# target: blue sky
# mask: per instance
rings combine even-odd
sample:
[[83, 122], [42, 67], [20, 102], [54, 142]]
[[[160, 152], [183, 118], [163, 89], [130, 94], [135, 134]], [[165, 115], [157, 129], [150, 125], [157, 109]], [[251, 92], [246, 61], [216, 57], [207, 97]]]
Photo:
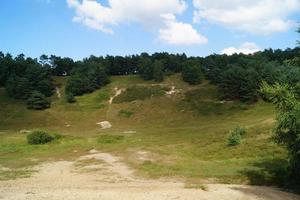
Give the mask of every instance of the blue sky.
[[38, 57], [42, 54], [52, 54], [80, 59], [92, 55], [122, 55], [137, 54], [143, 52], [151, 53], [156, 52], [184, 53], [194, 56], [204, 56], [214, 53], [227, 53], [240, 52], [249, 53], [266, 48], [281, 48], [294, 47], [299, 35], [295, 32], [297, 24], [300, 20], [300, 0], [254, 0], [250, 1], [244, 0], [218, 0], [212, 1], [204, 0], [98, 0], [4, 0], [0, 2], [0, 51], [9, 52], [15, 55], [23, 53], [28, 56]]

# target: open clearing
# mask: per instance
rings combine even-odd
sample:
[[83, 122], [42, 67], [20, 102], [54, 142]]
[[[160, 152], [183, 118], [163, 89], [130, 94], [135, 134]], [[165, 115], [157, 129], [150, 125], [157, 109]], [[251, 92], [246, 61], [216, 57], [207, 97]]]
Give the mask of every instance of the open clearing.
[[0, 199], [13, 200], [21, 200], [25, 199], [36, 200], [44, 199], [51, 200], [65, 199], [66, 200], [80, 200], [85, 199], [94, 200], [116, 200], [120, 199], [155, 200], [179, 199], [198, 200], [213, 200], [217, 199], [228, 200], [295, 200], [300, 199], [299, 196], [283, 192], [274, 188], [236, 185], [210, 184], [192, 187], [185, 187], [184, 183], [172, 180], [146, 180], [135, 176], [134, 171], [121, 161], [120, 158], [107, 153], [101, 153], [94, 150], [88, 155], [82, 156], [74, 161], [60, 161], [45, 163], [35, 167], [36, 172], [32, 177], [10, 181], [4, 181], [0, 182]]
[[[216, 87], [206, 82], [198, 86], [190, 86], [181, 81], [180, 75], [171, 75], [160, 86], [135, 76], [124, 76], [112, 77], [112, 82], [99, 90], [76, 98], [76, 104], [67, 104], [64, 99], [64, 90], [65, 78], [56, 78], [61, 94], [61, 99], [54, 95], [51, 108], [43, 111], [27, 110], [23, 102], [9, 98], [5, 93], [4, 89], [0, 87], [0, 199], [78, 199], [209, 199], [250, 199], [283, 200], [296, 199], [298, 197], [267, 186], [281, 185], [282, 181], [278, 175], [282, 167], [286, 166], [286, 151], [271, 140], [275, 116], [273, 105], [260, 101], [253, 105], [243, 105], [236, 102], [218, 102]], [[57, 133], [65, 136], [60, 139], [44, 145], [28, 145], [25, 138], [28, 132], [37, 128], [53, 134]], [[233, 147], [227, 145], [228, 132], [238, 125], [245, 127], [247, 131], [240, 145]], [[106, 121], [112, 124], [111, 128], [104, 129], [97, 123]], [[131, 88], [136, 95], [134, 100], [127, 88]]]

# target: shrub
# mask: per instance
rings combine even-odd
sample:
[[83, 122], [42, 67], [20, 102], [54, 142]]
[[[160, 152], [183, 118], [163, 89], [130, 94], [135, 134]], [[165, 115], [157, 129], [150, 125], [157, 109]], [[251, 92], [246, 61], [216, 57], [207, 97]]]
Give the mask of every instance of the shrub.
[[74, 95], [71, 93], [67, 93], [66, 96], [66, 101], [69, 103], [75, 103], [76, 101]]
[[27, 107], [28, 109], [41, 110], [45, 109], [50, 107], [50, 103], [43, 94], [37, 91], [34, 91], [27, 100]]
[[246, 134], [246, 130], [245, 129], [240, 127], [241, 126], [237, 126], [234, 130], [230, 131], [230, 134], [228, 140], [228, 145], [231, 146], [235, 146], [241, 143], [242, 136]]
[[119, 116], [121, 116], [129, 118], [135, 113], [132, 111], [124, 110], [120, 110], [119, 112]]
[[233, 130], [233, 131], [242, 136], [243, 136], [247, 133], [246, 132], [245, 128], [238, 126]]
[[54, 140], [54, 137], [53, 137], [47, 133], [42, 131], [36, 131], [32, 132], [33, 133], [27, 135], [27, 140], [28, 144], [35, 145], [41, 144], [45, 144]]

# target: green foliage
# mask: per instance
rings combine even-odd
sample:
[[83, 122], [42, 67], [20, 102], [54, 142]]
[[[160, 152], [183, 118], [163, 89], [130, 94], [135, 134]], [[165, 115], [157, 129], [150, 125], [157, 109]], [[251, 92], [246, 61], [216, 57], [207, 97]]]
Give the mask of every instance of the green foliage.
[[226, 99], [240, 100], [243, 102], [253, 102], [257, 100], [258, 96], [259, 80], [259, 76], [258, 74], [253, 68], [245, 69], [241, 67], [234, 66], [223, 72], [222, 78], [220, 81], [219, 85], [219, 89], [223, 95], [223, 98]]
[[201, 83], [203, 78], [203, 74], [202, 73], [200, 63], [195, 60], [188, 60], [190, 61], [186, 61], [183, 65], [182, 77], [184, 81], [192, 85], [196, 85]]
[[124, 140], [125, 136], [119, 135], [102, 135], [98, 137], [98, 143], [105, 144], [112, 144], [119, 143]]
[[7, 80], [6, 85], [6, 91], [8, 95], [17, 99], [26, 99], [30, 96], [31, 90], [31, 88], [29, 80], [26, 78], [21, 77], [13, 75]]
[[154, 62], [153, 77], [156, 82], [162, 82], [164, 79], [163, 64], [161, 61], [156, 61]]
[[298, 187], [299, 190], [300, 178], [300, 116], [300, 103], [297, 98], [290, 86], [286, 84], [282, 84], [268, 85], [265, 81], [261, 87], [261, 93], [263, 93], [265, 97], [275, 105], [277, 109], [277, 123], [275, 129], [275, 134], [274, 138], [278, 144], [282, 144], [288, 149], [289, 153], [289, 173], [288, 182], [292, 183], [293, 187], [299, 186]]
[[153, 64], [150, 58], [146, 57], [141, 57], [139, 61], [139, 73], [144, 80], [152, 80], [153, 78]]
[[240, 144], [241, 143], [242, 135], [243, 137], [246, 133], [246, 130], [245, 129], [240, 127], [241, 126], [237, 126], [234, 130], [230, 131], [230, 133], [228, 139], [228, 146], [235, 146]]
[[296, 82], [294, 89], [296, 94], [299, 99], [300, 95], [300, 82], [298, 82], [297, 84]]
[[28, 144], [34, 145], [45, 144], [50, 142], [54, 140], [54, 137], [53, 137], [47, 133], [43, 131], [35, 131], [27, 135], [27, 140]]
[[120, 110], [119, 112], [119, 116], [121, 116], [129, 118], [135, 113], [132, 111], [124, 110]]
[[41, 110], [46, 109], [50, 107], [50, 103], [43, 94], [37, 91], [34, 91], [29, 97], [27, 100], [27, 107], [28, 109]]
[[72, 95], [74, 96], [78, 96], [95, 91], [96, 90], [109, 83], [109, 78], [103, 66], [99, 64], [95, 63], [85, 62], [86, 63], [81, 63], [76, 66], [73, 70], [71, 75], [68, 79], [66, 86], [65, 91], [67, 95], [67, 102], [72, 103], [74, 99], [73, 100]]
[[14, 66], [11, 70], [13, 71], [8, 74], [7, 80], [5, 85], [7, 93], [12, 97], [18, 99], [27, 99], [34, 90], [39, 92], [48, 97], [52, 95], [54, 87], [53, 85], [50, 71], [46, 68], [44, 68], [33, 60], [21, 58], [16, 59], [12, 65]]
[[163, 88], [159, 86], [153, 86], [149, 87], [141, 86], [135, 86], [128, 88], [120, 95], [115, 98], [113, 102], [115, 103], [132, 102], [130, 101], [141, 100], [145, 100], [145, 99], [157, 96], [161, 96], [165, 94], [165, 92]]
[[72, 93], [67, 93], [66, 96], [66, 101], [69, 103], [75, 103], [76, 102], [75, 97]]
[[52, 65], [52, 73], [57, 76], [63, 76], [70, 75], [70, 74], [72, 70], [75, 66], [75, 65], [74, 61], [70, 58], [63, 58], [56, 56], [52, 55], [52, 56], [48, 58], [48, 56], [44, 55], [42, 55], [40, 59], [43, 63], [48, 63], [49, 61]]

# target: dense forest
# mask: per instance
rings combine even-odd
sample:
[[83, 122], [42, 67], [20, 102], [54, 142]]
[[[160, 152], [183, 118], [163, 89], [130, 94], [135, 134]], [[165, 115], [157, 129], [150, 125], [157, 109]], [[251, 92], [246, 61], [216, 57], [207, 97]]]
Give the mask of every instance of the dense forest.
[[38, 59], [26, 58], [23, 54], [13, 57], [9, 54], [0, 53], [0, 86], [5, 87], [8, 95], [17, 99], [23, 99], [27, 101], [28, 108], [37, 109], [42, 109], [50, 107], [47, 97], [51, 96], [55, 88], [52, 81], [52, 76], [68, 76], [66, 88], [66, 100], [71, 103], [75, 101], [75, 97], [83, 94], [92, 92], [109, 83], [109, 76], [138, 74], [145, 80], [153, 80], [159, 82], [163, 81], [164, 77], [176, 73], [182, 73], [183, 80], [190, 84], [200, 84], [204, 78], [218, 86], [220, 94], [220, 99], [227, 100], [237, 100], [248, 103], [256, 102], [260, 95], [258, 90], [262, 81], [272, 84], [277, 83], [286, 83], [292, 85], [300, 95], [300, 69], [299, 48], [294, 49], [278, 50], [268, 49], [251, 55], [235, 54], [230, 56], [216, 54], [205, 57], [188, 57], [184, 54], [155, 53], [151, 55], [144, 53], [137, 55], [121, 57], [123, 56], [91, 56], [81, 61], [75, 61], [70, 58], [64, 58], [52, 55], [51, 56], [43, 55]]

